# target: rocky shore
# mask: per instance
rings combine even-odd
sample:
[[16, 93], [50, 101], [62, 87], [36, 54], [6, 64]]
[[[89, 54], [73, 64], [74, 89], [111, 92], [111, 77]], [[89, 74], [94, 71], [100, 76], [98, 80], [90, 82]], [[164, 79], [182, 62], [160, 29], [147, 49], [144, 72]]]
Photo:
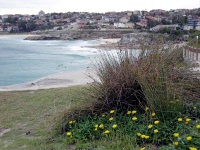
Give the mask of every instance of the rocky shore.
[[100, 38], [106, 39], [121, 38], [122, 34], [127, 33], [123, 31], [107, 31], [109, 32], [101, 31], [83, 31], [79, 30], [81, 31], [54, 31], [45, 33], [43, 32], [38, 35], [33, 36], [29, 36], [23, 40], [87, 40], [102, 39]]

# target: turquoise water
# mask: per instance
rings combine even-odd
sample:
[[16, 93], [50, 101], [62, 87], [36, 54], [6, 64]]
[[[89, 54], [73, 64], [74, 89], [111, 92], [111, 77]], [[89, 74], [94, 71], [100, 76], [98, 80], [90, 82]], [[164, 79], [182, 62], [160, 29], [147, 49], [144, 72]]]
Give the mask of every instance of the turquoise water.
[[65, 71], [72, 71], [81, 70], [87, 67], [91, 62], [91, 58], [96, 55], [97, 49], [88, 48], [84, 47], [92, 45], [99, 43], [96, 41], [84, 41], [80, 40], [76, 41], [30, 41], [22, 40], [27, 36], [21, 35], [16, 35], [12, 36], [0, 36], [0, 86], [4, 86], [23, 83], [35, 80], [48, 75]]

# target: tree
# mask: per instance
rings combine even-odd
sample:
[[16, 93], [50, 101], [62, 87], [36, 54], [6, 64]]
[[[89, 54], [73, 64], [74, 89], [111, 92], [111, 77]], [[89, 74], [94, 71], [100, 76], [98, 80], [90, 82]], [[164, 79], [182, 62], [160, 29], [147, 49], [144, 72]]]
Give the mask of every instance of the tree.
[[130, 21], [134, 23], [139, 22], [139, 19], [138, 15], [134, 15], [133, 13], [130, 17]]
[[19, 31], [22, 32], [26, 32], [26, 22], [24, 21], [20, 21], [18, 24]]
[[150, 28], [151, 28], [159, 24], [158, 21], [153, 20], [148, 18], [147, 21], [147, 27]]

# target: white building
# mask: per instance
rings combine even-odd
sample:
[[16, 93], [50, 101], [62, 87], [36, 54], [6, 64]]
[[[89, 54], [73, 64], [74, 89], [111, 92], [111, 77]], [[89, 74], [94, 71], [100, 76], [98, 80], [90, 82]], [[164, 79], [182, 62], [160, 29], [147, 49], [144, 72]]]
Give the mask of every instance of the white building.
[[121, 17], [119, 20], [120, 23], [127, 23], [128, 22], [130, 18], [125, 17]]
[[125, 28], [126, 27], [125, 23], [114, 23], [114, 27], [117, 28]]

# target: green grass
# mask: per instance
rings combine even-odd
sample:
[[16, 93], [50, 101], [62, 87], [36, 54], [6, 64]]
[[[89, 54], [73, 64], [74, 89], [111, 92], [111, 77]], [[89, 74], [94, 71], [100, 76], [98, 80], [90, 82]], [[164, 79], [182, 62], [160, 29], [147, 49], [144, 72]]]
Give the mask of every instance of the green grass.
[[[77, 86], [76, 87], [55, 89], [42, 90], [34, 91], [4, 92], [0, 92], [0, 129], [11, 129], [10, 131], [4, 134], [0, 138], [0, 150], [19, 149], [49, 149], [52, 143], [48, 143], [48, 139], [52, 136], [53, 125], [57, 116], [64, 110], [70, 109], [75, 106], [84, 106], [86, 100], [91, 100], [88, 93], [87, 87]], [[66, 147], [63, 142], [59, 143], [55, 143], [54, 147], [58, 147], [59, 150], [62, 147]]]

